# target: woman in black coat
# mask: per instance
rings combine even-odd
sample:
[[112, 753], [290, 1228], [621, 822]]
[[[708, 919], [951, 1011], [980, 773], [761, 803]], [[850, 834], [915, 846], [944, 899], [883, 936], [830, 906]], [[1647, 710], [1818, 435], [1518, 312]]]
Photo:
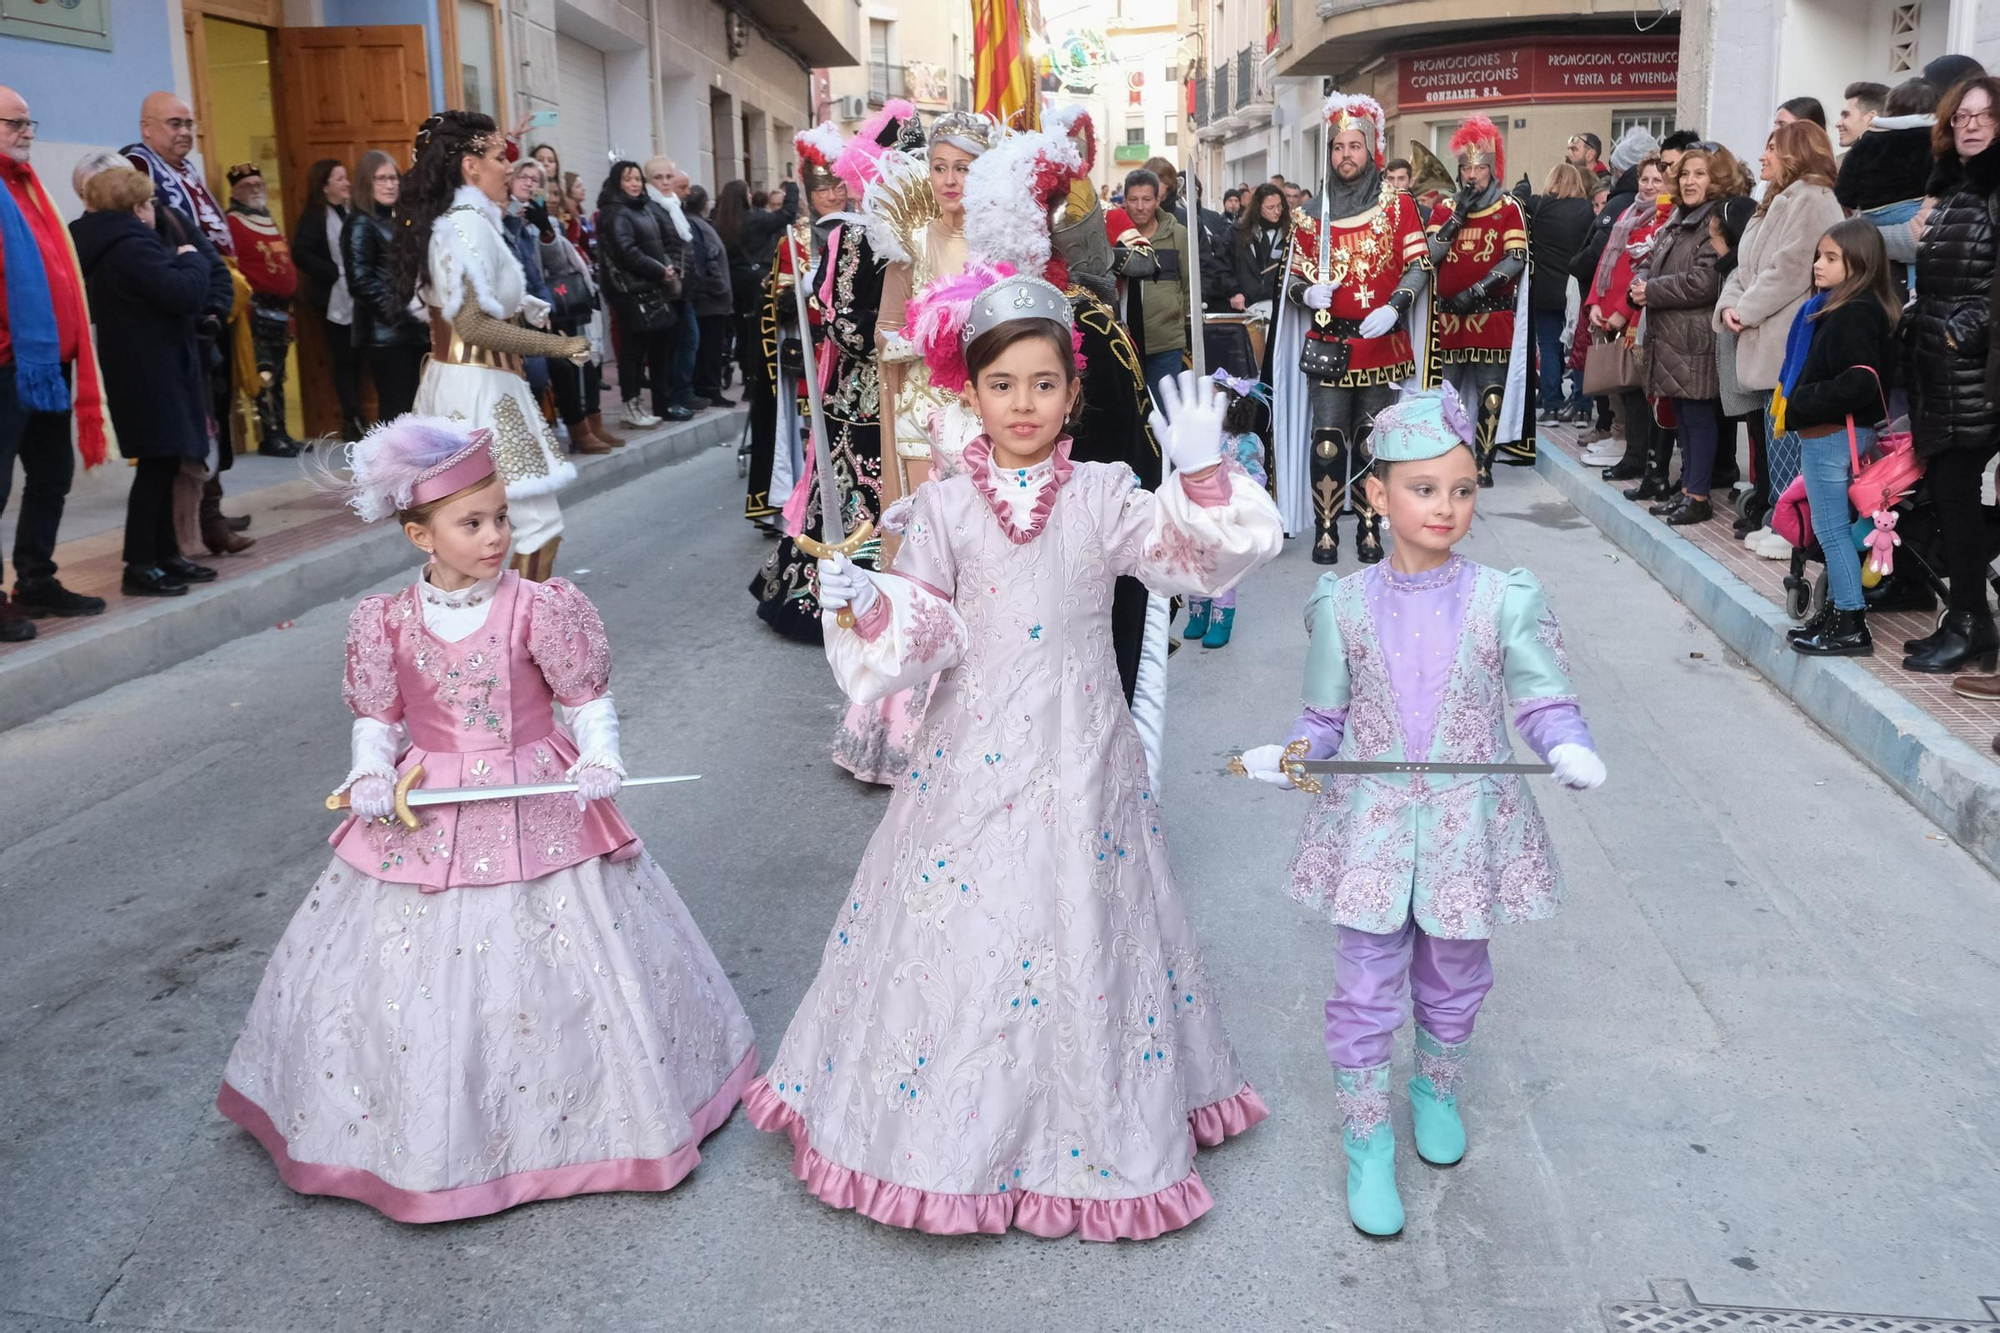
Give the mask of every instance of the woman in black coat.
[[[671, 364], [676, 342], [677, 303], [681, 295], [680, 275], [670, 262], [664, 229], [671, 225], [664, 212], [650, 204], [641, 167], [633, 161], [615, 162], [598, 197], [601, 288], [609, 296], [619, 329], [619, 381], [628, 423], [640, 427], [659, 424], [661, 419], [690, 420], [691, 410], [671, 404]], [[653, 410], [649, 416], [637, 402], [642, 369], [652, 394]]]
[[1540, 415], [1543, 421], [1553, 420], [1561, 408], [1582, 406], [1580, 379], [1575, 392], [1565, 396], [1562, 381], [1569, 357], [1562, 335], [1567, 313], [1570, 269], [1590, 233], [1595, 219], [1586, 193], [1591, 185], [1576, 166], [1561, 162], [1549, 171], [1542, 194], [1529, 201], [1530, 273], [1529, 305], [1536, 343]]
[[1267, 183], [1259, 186], [1232, 230], [1232, 259], [1235, 281], [1246, 307], [1261, 302], [1275, 302], [1288, 255], [1290, 224], [1282, 191], [1277, 186]]
[[301, 280], [300, 293], [319, 322], [330, 361], [341, 414], [343, 436], [358, 441], [363, 428], [359, 356], [351, 333], [352, 298], [341, 264], [341, 249], [353, 186], [345, 165], [335, 159], [320, 159], [309, 170], [304, 207], [289, 243]]
[[428, 323], [394, 300], [390, 268], [390, 243], [400, 188], [400, 172], [389, 154], [371, 149], [357, 163], [361, 192], [343, 228], [341, 246], [344, 269], [353, 304], [352, 345], [365, 357], [375, 385], [379, 419], [389, 420], [411, 411], [420, 379], [422, 359], [431, 344]]
[[123, 592], [133, 596], [180, 596], [190, 583], [214, 580], [215, 571], [186, 559], [175, 541], [173, 486], [184, 460], [205, 460], [209, 447], [208, 413], [197, 326], [209, 299], [211, 264], [193, 244], [170, 249], [154, 229], [155, 190], [145, 174], [123, 167], [100, 171], [85, 184], [86, 214], [70, 224], [95, 324], [104, 397], [124, 456], [135, 461], [124, 540]]
[[2000, 152], [1994, 118], [2000, 111], [2000, 80], [1980, 77], [1960, 85], [1940, 103], [1934, 139], [1936, 166], [1926, 192], [1938, 202], [1911, 226], [1918, 239], [1914, 297], [1902, 321], [1915, 448], [1925, 462], [1927, 489], [1938, 514], [1950, 587], [1949, 610], [1935, 634], [1906, 644], [1908, 669], [1934, 673], [1956, 672], [1977, 658], [1991, 671], [2000, 642], [1987, 600], [1988, 549], [1980, 497], [1982, 473], [2000, 442], [2000, 349], [1992, 338], [1996, 245], [2000, 240]]

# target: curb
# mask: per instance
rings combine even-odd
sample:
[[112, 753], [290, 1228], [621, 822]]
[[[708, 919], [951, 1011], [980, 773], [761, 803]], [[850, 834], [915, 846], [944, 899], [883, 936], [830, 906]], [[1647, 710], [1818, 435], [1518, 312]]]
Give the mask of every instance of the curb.
[[[136, 612], [10, 653], [0, 661], [0, 731], [31, 721], [120, 684], [165, 669], [323, 603], [352, 596], [408, 566], [409, 551], [399, 532], [374, 526], [277, 563], [244, 578], [197, 589], [184, 598], [152, 603]], [[567, 507], [710, 448], [733, 442], [741, 433], [745, 412], [740, 408], [702, 417], [629, 442], [613, 454], [578, 458], [578, 476], [560, 494]]]
[[1604, 534], [1642, 566], [1740, 656], [1991, 871], [2000, 875], [2000, 767], [1851, 659], [1804, 657], [1790, 650], [1782, 632], [1794, 624], [1787, 615], [1695, 545], [1624, 500], [1580, 461], [1547, 442], [1538, 452], [1537, 471]]

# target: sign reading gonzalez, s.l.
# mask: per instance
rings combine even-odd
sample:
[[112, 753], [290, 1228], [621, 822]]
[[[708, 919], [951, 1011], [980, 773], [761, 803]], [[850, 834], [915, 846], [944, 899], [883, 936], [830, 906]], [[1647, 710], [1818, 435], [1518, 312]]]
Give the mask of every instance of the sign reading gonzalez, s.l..
[[1678, 77], [1678, 38], [1541, 38], [1505, 46], [1465, 45], [1406, 54], [1399, 58], [1398, 110], [1540, 102], [1608, 100], [1671, 100], [1676, 96]]

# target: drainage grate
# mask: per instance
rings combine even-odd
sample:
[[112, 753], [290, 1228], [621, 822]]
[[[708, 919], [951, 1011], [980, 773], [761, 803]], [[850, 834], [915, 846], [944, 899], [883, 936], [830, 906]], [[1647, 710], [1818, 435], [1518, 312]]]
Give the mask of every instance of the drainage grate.
[[[1606, 1302], [1602, 1307], [1605, 1328], [1612, 1333], [1734, 1333], [1738, 1330], [1768, 1330], [1772, 1333], [2000, 1333], [2000, 1317], [1966, 1320], [1706, 1304], [1696, 1300], [1688, 1283], [1676, 1279], [1652, 1281], [1650, 1300]], [[1990, 1315], [2000, 1316], [2000, 1298], [1983, 1298]]]

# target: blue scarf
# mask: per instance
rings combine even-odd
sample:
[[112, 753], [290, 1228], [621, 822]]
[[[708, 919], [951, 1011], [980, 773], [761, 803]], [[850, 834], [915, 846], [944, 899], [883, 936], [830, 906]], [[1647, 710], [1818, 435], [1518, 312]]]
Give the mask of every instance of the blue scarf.
[[68, 386], [62, 375], [58, 325], [38, 240], [7, 186], [0, 181], [0, 254], [5, 254], [5, 294], [7, 322], [14, 357], [16, 392], [24, 409], [33, 412], [66, 412], [72, 408]]
[[1772, 433], [1777, 434], [1785, 432], [1785, 405], [1790, 394], [1795, 390], [1811, 345], [1814, 319], [1827, 302], [1828, 292], [1819, 291], [1800, 309], [1788, 331], [1785, 354], [1777, 387], [1773, 392], [1770, 407]]

